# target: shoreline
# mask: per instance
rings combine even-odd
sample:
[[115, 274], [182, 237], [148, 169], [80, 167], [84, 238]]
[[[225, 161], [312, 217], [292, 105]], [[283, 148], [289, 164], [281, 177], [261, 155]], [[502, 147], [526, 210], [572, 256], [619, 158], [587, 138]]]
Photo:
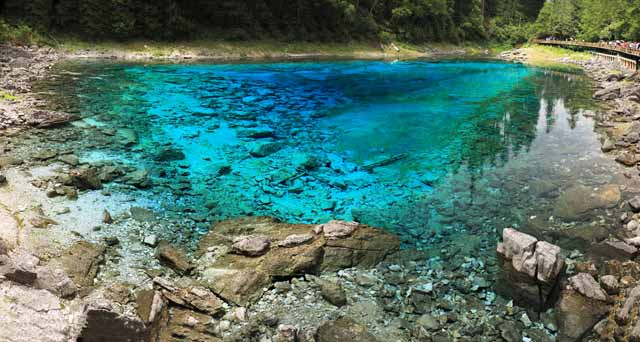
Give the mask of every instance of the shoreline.
[[[20, 235], [36, 232], [36, 237], [28, 247], [30, 252], [40, 259], [41, 263], [52, 267], [58, 263], [64, 264], [66, 259], [59, 257], [69, 253], [84, 253], [96, 256], [88, 265], [74, 265], [94, 275], [101, 287], [92, 291], [90, 296], [85, 298], [79, 296], [72, 299], [57, 299], [62, 307], [74, 308], [83, 312], [116, 312], [124, 321], [140, 325], [140, 306], [148, 307], [141, 316], [148, 315], [141, 320], [143, 325], [151, 312], [163, 317], [168, 315], [169, 306], [173, 309], [172, 313], [192, 323], [181, 325], [165, 317], [164, 325], [176, 331], [188, 331], [194, 337], [220, 338], [236, 334], [240, 340], [247, 337], [247, 329], [259, 322], [257, 317], [246, 318], [247, 306], [235, 304], [226, 297], [224, 303], [217, 303], [222, 309], [213, 310], [216, 316], [223, 312], [225, 316], [216, 321], [216, 332], [209, 334], [200, 324], [205, 324], [206, 318], [198, 315], [204, 310], [195, 310], [189, 309], [192, 298], [184, 294], [184, 289], [198, 292], [200, 288], [193, 284], [194, 279], [180, 276], [179, 264], [185, 261], [185, 257], [179, 250], [167, 248], [165, 259], [169, 259], [170, 268], [177, 269], [174, 273], [165, 269], [155, 257], [157, 242], [152, 244], [147, 239], [154, 235], [147, 233], [130, 240], [121, 237], [132, 227], [137, 230], [149, 229], [149, 225], [143, 222], [136, 222], [126, 215], [119, 213], [108, 219], [103, 210], [107, 210], [110, 216], [117, 211], [113, 205], [119, 205], [117, 193], [109, 196], [111, 205], [106, 205], [97, 191], [80, 194], [80, 199], [71, 205], [47, 197], [41, 189], [34, 188], [32, 181], [39, 176], [46, 175], [57, 168], [65, 168], [69, 166], [59, 163], [51, 167], [38, 167], [14, 165], [10, 160], [0, 160], [0, 171], [7, 176], [8, 184], [0, 189], [0, 204], [6, 202], [12, 205], [0, 205], [0, 218], [7, 214], [15, 218], [16, 229]], [[264, 294], [265, 298], [254, 305], [268, 312], [278, 305], [286, 307], [286, 293], [293, 293], [302, 296], [307, 290], [314, 294], [313, 301], [327, 312], [333, 312], [335, 308], [319, 302], [325, 297], [324, 288], [329, 287], [336, 291], [336, 282], [347, 292], [350, 298], [357, 298], [369, 288], [385, 285], [387, 274], [396, 274], [396, 263], [389, 262], [385, 263], [382, 280], [374, 265], [365, 265], [369, 268], [364, 271], [348, 270], [342, 272], [348, 275], [337, 281], [338, 273], [330, 272], [321, 275], [320, 279], [308, 281], [300, 280], [293, 281], [293, 289], [283, 290], [278, 286]], [[32, 108], [39, 105], [30, 91], [29, 84], [34, 80], [26, 78], [13, 81], [24, 86], [24, 92], [18, 95], [20, 100], [12, 105], [0, 104], [0, 108], [10, 113], [8, 121], [0, 122], [0, 127], [7, 126], [11, 132], [17, 123], [28, 130], [30, 126], [44, 129], [63, 124], [75, 118], [63, 113], [49, 112]], [[97, 299], [93, 297], [117, 297], [117, 291], [128, 291], [116, 287], [121, 285], [110, 283], [109, 278], [118, 272], [116, 278], [125, 272], [144, 264], [145, 269], [129, 278], [139, 287], [151, 292], [151, 299], [141, 305], [142, 300], [108, 299], [108, 309], [96, 305], [106, 298]], [[61, 235], [59, 230], [50, 228], [43, 231], [33, 223], [44, 223], [44, 227], [48, 226], [46, 213], [68, 211], [72, 212], [70, 221], [55, 222], [61, 225], [76, 227], [82, 226], [85, 230], [76, 232], [68, 231]], [[58, 285], [62, 283], [67, 284], [63, 277], [53, 289], [33, 291], [0, 283], [0, 295], [24, 290], [35, 298], [57, 301], [49, 293], [64, 293], [67, 289]], [[36, 68], [28, 66], [29, 70], [37, 70], [37, 77], [46, 77], [46, 72], [56, 62], [70, 58], [92, 58], [54, 52], [55, 56], [37, 57]], [[57, 327], [48, 327], [53, 331], [59, 331], [65, 328], [71, 334], [80, 335], [81, 318], [60, 308], [50, 314], [61, 319], [73, 316], [76, 320]], [[213, 251], [230, 247], [227, 242], [221, 242], [214, 239], [214, 243], [207, 247], [200, 246], [202, 255], [192, 261], [196, 267], [208, 267]], [[381, 327], [373, 322], [386, 316], [385, 312], [376, 307], [375, 313], [366, 319], [367, 328], [382, 334]], [[118, 264], [110, 255], [126, 248], [130, 248], [138, 252], [127, 255]], [[397, 261], [402, 273], [410, 274], [410, 263], [396, 254], [391, 260]], [[320, 322], [313, 322], [313, 315], [318, 314], [313, 310], [307, 312], [300, 306], [293, 306], [305, 312], [304, 320], [315, 329]], [[283, 324], [271, 326], [270, 333], [277, 335], [286, 335], [289, 321]], [[364, 305], [359, 311], [349, 307], [341, 314], [355, 316], [373, 307]], [[268, 223], [266, 234], [277, 234], [280, 225]], [[404, 328], [400, 326], [384, 332], [387, 338], [391, 338]], [[86, 238], [90, 238], [93, 245], [89, 247], [78, 247]], [[426, 278], [429, 267], [428, 262], [418, 274]], [[420, 328], [429, 330], [433, 323], [422, 321]], [[294, 225], [304, 233], [311, 228], [304, 225]], [[93, 282], [94, 278], [88, 280], [71, 277], [74, 282]], [[214, 306], [215, 299], [207, 293], [208, 305]], [[41, 204], [40, 210], [33, 210], [33, 201]], [[500, 303], [500, 310], [507, 310], [508, 303]], [[173, 60], [183, 60], [185, 55], [175, 55]], [[126, 58], [139, 58], [134, 55], [125, 55], [124, 60], [136, 60]], [[94, 225], [102, 226], [102, 232], [94, 231]], [[305, 331], [298, 331], [298, 336], [313, 334]], [[150, 270], [154, 272], [154, 276], [148, 275], [148, 279], [143, 275]], [[613, 127], [612, 131], [620, 133], [625, 129]], [[158, 277], [155, 273], [159, 269], [163, 270], [163, 276]], [[596, 80], [601, 79], [597, 74], [587, 74]], [[58, 241], [54, 248], [46, 241]], [[358, 327], [358, 323], [348, 323], [340, 322], [350, 326]], [[145, 203], [129, 202], [131, 207]], [[153, 307], [156, 300], [165, 304]], [[101, 263], [102, 270], [98, 271], [95, 264]], [[28, 241], [29, 237], [21, 236], [20, 241]], [[514, 315], [509, 319], [518, 320], [520, 316]], [[364, 297], [365, 303], [371, 301], [371, 297]], [[12, 148], [13, 144], [9, 143], [4, 149]], [[125, 208], [117, 208], [121, 212], [130, 210]], [[0, 79], [1, 84], [5, 85], [6, 79]], [[72, 221], [82, 216], [82, 221]], [[85, 305], [82, 311], [76, 307]], [[130, 199], [120, 198], [123, 203]], [[527, 314], [524, 310], [517, 314]], [[620, 135], [612, 139], [621, 139]], [[111, 240], [115, 236], [118, 242]], [[181, 300], [184, 304], [175, 304]], [[388, 254], [393, 254], [393, 247]], [[81, 254], [73, 254], [77, 258]], [[501, 330], [499, 334], [506, 334]]]

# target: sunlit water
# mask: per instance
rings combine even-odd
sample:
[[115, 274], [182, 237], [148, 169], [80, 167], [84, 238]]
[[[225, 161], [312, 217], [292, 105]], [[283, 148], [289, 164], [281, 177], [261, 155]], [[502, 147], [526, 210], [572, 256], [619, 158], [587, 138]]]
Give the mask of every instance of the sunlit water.
[[[393, 230], [402, 236], [405, 245], [429, 246], [454, 234], [485, 233], [493, 239], [496, 231], [507, 226], [526, 226], [533, 218], [553, 222], [552, 212], [556, 196], [565, 188], [577, 183], [595, 187], [612, 182], [620, 174], [616, 165], [600, 152], [600, 141], [592, 120], [584, 115], [592, 109], [590, 83], [582, 76], [498, 62], [474, 61], [412, 62], [350, 61], [343, 62], [183, 65], [134, 65], [87, 63], [60, 66], [60, 76], [43, 86], [54, 92], [55, 101], [61, 109], [81, 113], [85, 124], [119, 129], [110, 148], [80, 145], [80, 155], [85, 161], [120, 160], [152, 171], [154, 187], [145, 194], [157, 199], [158, 208], [191, 207], [193, 216], [205, 217], [205, 224], [197, 224], [202, 234], [213, 221], [245, 215], [267, 215], [294, 222], [322, 222], [333, 218], [359, 221]], [[250, 154], [255, 145], [268, 142], [278, 143], [272, 154], [262, 157]], [[184, 160], [157, 161], [159, 152], [168, 149], [183, 151]], [[136, 131], [139, 141], [134, 147], [123, 148], [118, 142], [129, 130]], [[369, 170], [366, 166], [386, 159], [389, 163]], [[583, 218], [583, 222], [593, 220], [599, 213]]]

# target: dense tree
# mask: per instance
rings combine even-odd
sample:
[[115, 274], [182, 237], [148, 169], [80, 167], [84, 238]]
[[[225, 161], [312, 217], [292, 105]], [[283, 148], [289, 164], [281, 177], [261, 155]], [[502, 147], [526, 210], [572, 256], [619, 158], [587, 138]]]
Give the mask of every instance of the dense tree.
[[[530, 35], [530, 26], [545, 2], [544, 0], [215, 0], [0, 0], [0, 12], [6, 19], [16, 22], [25, 22], [41, 30], [69, 33], [96, 39], [122, 39], [141, 38], [164, 39], [192, 37], [233, 39], [257, 39], [270, 38], [301, 41], [398, 40], [413, 42], [444, 41], [456, 42], [492, 39], [516, 43], [525, 41]], [[637, 15], [638, 8], [623, 13], [607, 10], [612, 16], [611, 22], [597, 15], [590, 19], [589, 15], [597, 12], [604, 2], [597, 0], [554, 0], [546, 2], [539, 23], [540, 33], [572, 35], [577, 27], [573, 19], [566, 19], [567, 12], [574, 16], [577, 12], [576, 1], [587, 3], [581, 13], [585, 15], [585, 34], [594, 37], [619, 34], [632, 35], [638, 33], [640, 24], [623, 20]], [[611, 0], [617, 3], [632, 3], [637, 0]]]

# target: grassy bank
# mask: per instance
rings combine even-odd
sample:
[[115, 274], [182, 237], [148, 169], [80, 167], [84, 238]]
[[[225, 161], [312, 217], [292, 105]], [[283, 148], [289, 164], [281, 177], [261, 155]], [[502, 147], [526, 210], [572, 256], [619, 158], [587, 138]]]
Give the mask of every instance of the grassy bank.
[[527, 63], [533, 66], [560, 69], [568, 69], [573, 70], [580, 69], [580, 66], [566, 62], [567, 60], [576, 61], [585, 61], [593, 58], [593, 55], [585, 52], [578, 52], [571, 50], [556, 47], [531, 44], [523, 47], [522, 52], [527, 56]]

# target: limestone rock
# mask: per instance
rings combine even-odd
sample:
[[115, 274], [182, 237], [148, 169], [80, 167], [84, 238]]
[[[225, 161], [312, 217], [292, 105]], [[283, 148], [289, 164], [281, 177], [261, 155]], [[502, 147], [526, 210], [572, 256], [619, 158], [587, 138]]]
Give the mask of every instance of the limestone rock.
[[202, 312], [214, 317], [218, 316], [224, 313], [223, 302], [209, 290], [207, 288], [200, 286], [192, 286], [180, 288], [163, 279], [157, 278], [153, 281], [162, 287], [162, 293], [168, 300], [177, 305]]
[[569, 286], [573, 289], [577, 291], [584, 296], [593, 299], [603, 301], [607, 301], [607, 296], [605, 292], [598, 283], [590, 274], [586, 273], [580, 273], [576, 275], [569, 278]]
[[541, 310], [550, 305], [555, 297], [557, 290], [556, 284], [564, 268], [564, 260], [559, 247], [543, 241], [539, 241], [534, 237], [508, 228], [503, 230], [503, 241], [498, 244], [497, 251], [501, 267], [498, 280], [496, 284], [496, 292], [508, 298], [512, 298], [516, 304], [526, 307], [532, 307], [537, 310]]
[[145, 323], [135, 317], [129, 317], [101, 307], [90, 307], [86, 308], [86, 323], [78, 340], [84, 341], [101, 342], [121, 341], [124, 342], [139, 342], [148, 340], [148, 333]]
[[95, 190], [102, 189], [102, 183], [98, 175], [97, 169], [93, 167], [81, 167], [81, 168], [70, 170], [69, 174], [74, 184], [78, 189], [83, 190], [87, 189], [91, 190]]
[[250, 256], [258, 256], [262, 255], [266, 253], [270, 246], [270, 242], [269, 238], [263, 235], [251, 235], [237, 238], [234, 242], [232, 246], [233, 251], [239, 254]]
[[20, 284], [29, 285], [33, 284], [37, 277], [36, 267], [39, 261], [38, 258], [32, 255], [25, 250], [19, 249], [8, 254], [10, 255], [4, 255], [0, 256], [0, 275], [7, 279]]
[[223, 339], [216, 337], [212, 328], [212, 320], [208, 315], [177, 307], [173, 307], [168, 312], [166, 316], [166, 323], [161, 327], [157, 341], [176, 341], [176, 337], [179, 336], [181, 341], [200, 342], [221, 342]]
[[571, 287], [573, 286], [569, 286], [563, 290], [556, 308], [556, 315], [559, 331], [558, 341], [579, 341], [590, 332], [593, 327], [597, 323], [610, 311], [607, 302], [587, 297]]
[[284, 240], [278, 243], [278, 246], [283, 247], [294, 247], [308, 242], [312, 240], [313, 240], [314, 236], [311, 234], [294, 234], [287, 236]]
[[347, 299], [346, 294], [341, 285], [338, 281], [331, 281], [318, 278], [317, 277], [316, 282], [319, 285], [322, 297], [330, 303], [338, 307], [343, 306], [347, 304]]
[[[624, 261], [629, 260], [635, 257], [638, 253], [638, 249], [632, 245], [626, 242], [615, 239], [609, 239], [593, 245], [590, 253], [596, 256], [608, 259], [614, 259]], [[632, 239], [630, 242], [634, 242]]]
[[622, 197], [618, 185], [608, 185], [596, 190], [580, 185], [567, 189], [558, 199], [555, 205], [554, 211], [554, 215], [563, 219], [572, 220], [581, 219], [586, 214], [593, 210], [600, 209], [606, 209], [615, 207]]
[[250, 154], [255, 157], [265, 157], [274, 153], [278, 152], [282, 147], [280, 143], [272, 142], [258, 142], [250, 149]]
[[84, 288], [93, 286], [94, 280], [98, 272], [99, 265], [104, 261], [105, 246], [94, 244], [84, 241], [80, 241], [75, 243], [64, 251], [58, 260], [62, 266], [63, 269], [70, 279], [78, 286]]
[[209, 288], [218, 295], [228, 301], [232, 302], [237, 305], [244, 306], [258, 298], [262, 293], [262, 289], [271, 283], [271, 277], [265, 273], [260, 271], [246, 270], [222, 270], [210, 268], [203, 272], [202, 277], [204, 282], [208, 284]]
[[8, 341], [68, 342], [75, 341], [83, 325], [83, 313], [81, 308], [76, 305], [63, 305], [57, 296], [47, 291], [24, 287], [8, 281], [0, 282], [0, 308], [1, 315], [0, 324], [1, 340]]
[[[216, 251], [214, 259], [202, 258], [199, 263], [203, 270], [201, 275], [209, 288], [220, 297], [241, 305], [245, 305], [260, 296], [262, 288], [267, 287], [274, 278], [288, 278], [305, 274], [316, 274], [323, 270], [336, 270], [352, 267], [372, 267], [384, 259], [389, 254], [399, 248], [398, 238], [383, 231], [363, 225], [350, 235], [340, 239], [328, 240], [323, 235], [311, 236], [312, 225], [282, 223], [274, 219], [265, 217], [248, 217], [218, 223], [200, 240], [197, 255], [207, 255], [211, 250]], [[262, 236], [271, 241], [297, 240], [292, 244], [286, 242], [286, 247], [278, 246], [264, 250], [260, 249], [260, 255], [239, 254], [235, 239], [249, 236]], [[313, 238], [304, 243], [296, 244], [300, 241], [308, 240], [309, 236]]]
[[333, 220], [325, 224], [320, 225], [326, 239], [333, 239], [344, 238], [350, 236], [358, 227], [360, 225], [356, 222], [349, 222]]
[[62, 268], [62, 266], [51, 263], [48, 265], [37, 267], [37, 278], [34, 287], [40, 289], [44, 289], [53, 293], [62, 298], [69, 298], [74, 296], [77, 291], [77, 287], [71, 279]]
[[617, 156], [615, 160], [620, 163], [628, 167], [632, 167], [638, 163], [638, 158], [634, 153], [630, 152], [625, 152], [618, 156]]
[[619, 283], [618, 278], [612, 275], [606, 275], [599, 278], [600, 282], [600, 283], [604, 290], [609, 294], [617, 294], [619, 291]]
[[157, 247], [157, 251], [156, 255], [160, 262], [177, 271], [181, 273], [188, 274], [193, 268], [193, 266], [187, 258], [184, 252], [172, 246], [166, 241], [161, 241]]
[[347, 317], [345, 317], [335, 320], [326, 322], [319, 327], [315, 335], [316, 342], [334, 342], [338, 341], [361, 342], [374, 342], [378, 341], [375, 336], [368, 332], [365, 327], [359, 324], [353, 320]]

